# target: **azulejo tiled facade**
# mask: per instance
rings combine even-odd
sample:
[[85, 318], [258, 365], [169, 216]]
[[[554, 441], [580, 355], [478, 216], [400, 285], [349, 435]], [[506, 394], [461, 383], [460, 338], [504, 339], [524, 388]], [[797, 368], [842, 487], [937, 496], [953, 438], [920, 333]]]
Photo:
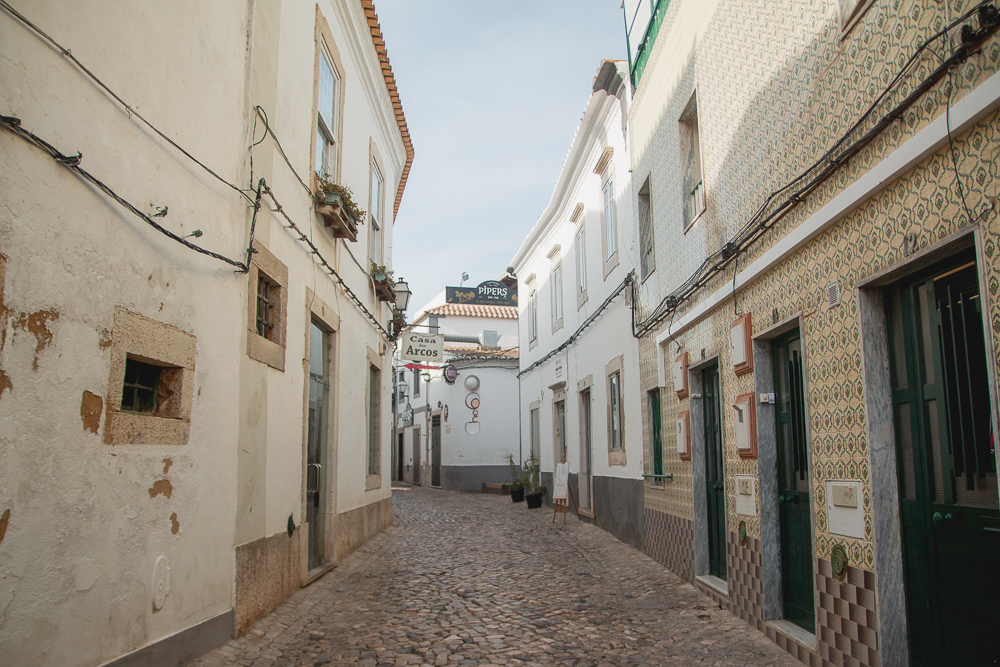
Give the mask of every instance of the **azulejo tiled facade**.
[[[642, 325], [720, 248], [745, 236], [745, 227], [759, 212], [772, 213], [796, 191], [801, 193], [761, 234], [671, 311], [639, 330], [641, 389], [661, 388], [663, 473], [674, 475], [661, 486], [645, 483], [647, 552], [684, 577], [709, 575], [703, 544], [704, 457], [681, 460], [673, 427], [680, 412], [690, 410], [692, 449], [711, 446], [695, 417], [704, 392], [677, 399], [671, 377], [674, 357], [686, 351], [693, 376], [714, 362], [718, 369], [729, 608], [808, 664], [909, 664], [906, 609], [892, 602], [889, 581], [909, 586], [899, 554], [878, 531], [899, 515], [899, 505], [875, 500], [897, 485], [896, 466], [885, 467], [871, 434], [881, 426], [870, 419], [877, 383], [889, 370], [866, 354], [865, 340], [885, 333], [868, 319], [868, 298], [888, 282], [868, 282], [889, 270], [901, 277], [917, 270], [916, 256], [943, 258], [965, 246], [975, 246], [991, 386], [996, 387], [1000, 326], [996, 159], [1000, 151], [999, 92], [1000, 39], [990, 32], [965, 56], [943, 63], [962, 48], [961, 19], [978, 5], [969, 1], [860, 3], [860, 16], [845, 32], [841, 25], [853, 2], [789, 0], [703, 3], [677, 0], [658, 3], [664, 16], [630, 108], [634, 182], [650, 179], [657, 269], [637, 290], [636, 319]], [[807, 473], [802, 492], [809, 502], [807, 539], [811, 538], [812, 621], [799, 623], [806, 635], [784, 632], [782, 530], [775, 452], [765, 455], [767, 432], [775, 440], [775, 405], [757, 400], [772, 384], [772, 338], [797, 329], [801, 346]], [[685, 230], [681, 120], [692, 99], [696, 100], [705, 211]], [[856, 481], [862, 520], [854, 532], [831, 525], [828, 482]], [[761, 455], [741, 458], [731, 405], [743, 394], [753, 394]], [[730, 333], [733, 320], [750, 312], [756, 362], [752, 373], [734, 374]], [[753, 478], [752, 511], [737, 505], [737, 475]], [[869, 134], [871, 138], [843, 164], [832, 165], [829, 156]], [[834, 576], [830, 560], [837, 545], [848, 558], [844, 582]], [[647, 469], [654, 458], [650, 416], [643, 407]], [[963, 23], [989, 32], [988, 21], [975, 12]], [[802, 192], [802, 186], [826, 168], [827, 176]], [[891, 121], [878, 125], [894, 108], [900, 110]], [[953, 239], [968, 231], [964, 246]], [[691, 49], [676, 47], [682, 35]], [[835, 282], [839, 300], [827, 289]]]

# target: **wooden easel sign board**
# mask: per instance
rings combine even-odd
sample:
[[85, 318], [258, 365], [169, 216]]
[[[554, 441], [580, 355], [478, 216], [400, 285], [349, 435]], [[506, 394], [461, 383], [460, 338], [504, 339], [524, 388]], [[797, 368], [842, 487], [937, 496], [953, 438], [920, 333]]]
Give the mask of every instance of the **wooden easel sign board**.
[[568, 461], [563, 463], [557, 464], [554, 476], [554, 486], [553, 499], [556, 500], [560, 499], [564, 500], [568, 499], [568, 489], [569, 467]]

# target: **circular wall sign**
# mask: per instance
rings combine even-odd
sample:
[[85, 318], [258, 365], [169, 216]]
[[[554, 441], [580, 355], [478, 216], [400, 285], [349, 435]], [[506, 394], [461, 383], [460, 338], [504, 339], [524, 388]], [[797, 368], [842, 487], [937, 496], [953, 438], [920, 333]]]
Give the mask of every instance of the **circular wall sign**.
[[843, 545], [837, 544], [832, 547], [831, 558], [832, 567], [834, 576], [840, 581], [844, 581], [848, 565], [848, 556], [846, 550]]
[[442, 368], [444, 379], [448, 385], [454, 384], [458, 376], [458, 372], [457, 368], [452, 365], [448, 365]]
[[739, 541], [740, 546], [746, 546], [747, 536], [747, 529], [746, 522], [741, 520], [738, 525]]

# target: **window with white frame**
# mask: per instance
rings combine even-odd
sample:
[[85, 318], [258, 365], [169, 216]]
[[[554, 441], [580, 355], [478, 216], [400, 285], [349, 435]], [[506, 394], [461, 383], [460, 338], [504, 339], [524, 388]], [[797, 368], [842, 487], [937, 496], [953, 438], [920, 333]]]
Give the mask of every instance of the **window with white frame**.
[[374, 159], [371, 164], [370, 207], [369, 217], [370, 237], [370, 245], [369, 252], [371, 261], [377, 265], [382, 264], [382, 244], [384, 181], [383, 177]]
[[533, 290], [529, 295], [528, 306], [528, 333], [529, 341], [533, 342], [537, 341], [538, 334], [537, 317], [537, 291]]
[[603, 197], [603, 230], [604, 262], [609, 263], [616, 254], [617, 248], [616, 216], [615, 211], [614, 184], [614, 180], [613, 176], [609, 176], [603, 185], [602, 189]]
[[698, 218], [705, 208], [705, 193], [701, 160], [700, 137], [697, 106], [697, 93], [693, 93], [679, 120], [679, 139], [681, 166], [683, 170], [682, 185], [683, 207], [683, 219], [685, 231]]
[[339, 79], [326, 46], [321, 43], [320, 48], [318, 87], [318, 103], [315, 156], [315, 170], [318, 174], [335, 176], [338, 150], [337, 133], [338, 126], [337, 122]]
[[642, 280], [651, 274], [655, 268], [655, 252], [653, 215], [651, 205], [649, 178], [648, 177], [638, 192], [638, 212], [640, 227], [640, 259]]
[[587, 295], [586, 254], [585, 229], [582, 225], [576, 236], [576, 288], [578, 308], [586, 301]]
[[540, 459], [540, 415], [538, 406], [530, 409], [530, 449], [531, 453], [536, 459]]
[[622, 428], [621, 375], [621, 371], [614, 371], [608, 378], [609, 425], [609, 448], [611, 452], [619, 452], [622, 448]]
[[563, 297], [562, 268], [561, 261], [555, 263], [552, 269], [550, 282], [551, 286], [552, 314], [553, 331], [558, 330], [563, 325]]
[[368, 401], [368, 414], [369, 420], [368, 431], [367, 475], [378, 475], [380, 471], [380, 455], [381, 451], [380, 442], [381, 409], [380, 400], [381, 385], [380, 376], [380, 369], [374, 365], [369, 364]]

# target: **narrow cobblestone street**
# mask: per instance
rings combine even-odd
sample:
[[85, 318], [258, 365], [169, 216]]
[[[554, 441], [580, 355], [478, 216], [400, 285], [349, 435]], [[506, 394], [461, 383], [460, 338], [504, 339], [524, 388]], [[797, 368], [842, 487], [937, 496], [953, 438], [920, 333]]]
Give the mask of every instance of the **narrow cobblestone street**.
[[597, 528], [570, 518], [566, 526], [551, 524], [551, 510], [530, 511], [503, 496], [459, 494], [404, 486], [393, 491], [394, 526], [348, 557], [337, 568], [259, 621], [244, 635], [193, 663], [202, 667], [237, 664], [258, 667], [277, 665], [545, 665], [633, 665], [792, 666], [800, 663], [649, 558]]

